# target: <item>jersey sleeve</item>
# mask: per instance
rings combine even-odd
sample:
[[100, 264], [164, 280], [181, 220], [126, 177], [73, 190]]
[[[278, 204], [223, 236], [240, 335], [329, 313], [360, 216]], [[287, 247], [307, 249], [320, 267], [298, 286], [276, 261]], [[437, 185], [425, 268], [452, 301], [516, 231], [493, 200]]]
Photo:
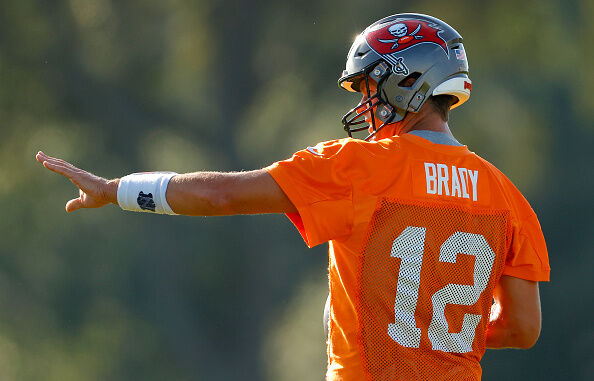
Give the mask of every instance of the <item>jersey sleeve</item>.
[[352, 174], [353, 162], [356, 156], [356, 143], [348, 139], [336, 140], [338, 141], [325, 142], [298, 152], [288, 159], [274, 163], [265, 169], [276, 181], [297, 209], [298, 213], [286, 215], [299, 231], [309, 248], [333, 239], [338, 239], [350, 234], [353, 226], [354, 212], [352, 201]]
[[514, 215], [512, 215], [511, 238], [510, 250], [506, 259], [503, 275], [507, 275], [533, 281], [550, 281], [550, 269], [546, 244], [539, 222], [536, 215], [528, 203], [516, 189], [516, 208]]

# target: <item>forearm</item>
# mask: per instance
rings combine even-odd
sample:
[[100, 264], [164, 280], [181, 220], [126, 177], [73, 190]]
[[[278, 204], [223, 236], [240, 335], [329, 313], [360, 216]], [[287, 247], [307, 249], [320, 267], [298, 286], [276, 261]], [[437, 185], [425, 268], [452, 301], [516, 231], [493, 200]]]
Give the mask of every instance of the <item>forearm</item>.
[[[166, 192], [166, 199], [169, 206], [176, 214], [182, 215], [205, 216], [232, 214], [231, 210], [225, 208], [229, 205], [224, 200], [224, 193], [218, 190], [232, 187], [233, 181], [233, 175], [228, 173], [206, 172], [194, 172], [196, 173], [177, 174], [170, 179], [167, 185]], [[104, 184], [101, 188], [105, 199], [112, 203], [118, 205], [118, 188], [122, 179], [115, 179], [113, 180], [105, 180]], [[124, 191], [127, 197], [132, 197], [136, 200], [137, 194], [129, 195]]]
[[517, 314], [512, 314], [508, 311], [503, 310], [501, 304], [496, 301], [491, 310], [491, 314], [486, 333], [486, 347], [489, 349], [495, 349], [514, 348], [527, 349], [533, 346], [537, 341], [540, 331], [540, 318], [535, 321], [531, 321]]
[[172, 210], [178, 214], [202, 216], [271, 213], [286, 213], [297, 212], [294, 206], [271, 176], [264, 169], [244, 172], [198, 172], [173, 176], [169, 183], [166, 194], [167, 201]]
[[221, 189], [233, 187], [234, 183], [233, 176], [227, 173], [207, 172], [198, 172], [176, 175], [170, 181], [167, 189], [166, 198], [168, 203], [172, 210], [177, 214], [197, 216], [208, 216], [233, 214]]
[[[225, 210], [225, 203], [221, 192], [216, 192], [215, 189], [227, 187], [231, 186], [231, 181], [229, 174], [210, 172], [195, 172], [197, 173], [177, 174], [169, 180], [166, 190], [166, 199], [169, 206], [176, 214], [185, 215], [191, 215], [208, 216], [230, 214], [228, 210]], [[118, 205], [118, 188], [122, 179], [107, 180], [103, 179], [103, 183], [100, 188], [104, 199], [114, 204]], [[127, 197], [137, 198], [136, 194]]]

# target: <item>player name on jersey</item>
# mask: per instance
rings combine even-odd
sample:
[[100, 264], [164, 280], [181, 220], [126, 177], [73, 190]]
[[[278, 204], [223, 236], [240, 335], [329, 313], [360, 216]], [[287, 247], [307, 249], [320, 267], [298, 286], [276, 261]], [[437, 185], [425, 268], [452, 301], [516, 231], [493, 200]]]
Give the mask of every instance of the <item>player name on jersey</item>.
[[427, 194], [432, 194], [471, 199], [476, 202], [478, 198], [477, 192], [478, 188], [478, 170], [473, 170], [461, 167], [457, 167], [453, 165], [449, 166], [442, 163], [438, 163], [424, 162], [426, 182], [426, 190]]

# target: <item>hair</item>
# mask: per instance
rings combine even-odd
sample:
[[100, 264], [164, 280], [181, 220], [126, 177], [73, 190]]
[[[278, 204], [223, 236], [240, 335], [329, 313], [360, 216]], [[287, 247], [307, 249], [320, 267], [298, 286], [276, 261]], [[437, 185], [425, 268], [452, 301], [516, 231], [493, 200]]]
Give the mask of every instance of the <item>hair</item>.
[[439, 113], [442, 119], [447, 122], [448, 121], [450, 108], [453, 104], [457, 102], [457, 98], [453, 95], [443, 94], [444, 95], [430, 96], [427, 100], [431, 105], [436, 112]]

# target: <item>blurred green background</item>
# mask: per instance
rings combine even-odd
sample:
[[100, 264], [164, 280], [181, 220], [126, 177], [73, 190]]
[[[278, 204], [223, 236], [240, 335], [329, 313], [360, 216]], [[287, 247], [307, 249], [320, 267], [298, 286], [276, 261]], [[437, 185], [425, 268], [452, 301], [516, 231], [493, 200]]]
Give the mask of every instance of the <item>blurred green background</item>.
[[315, 142], [344, 136], [339, 119], [359, 98], [340, 90], [336, 84], [353, 37], [374, 20], [398, 12], [425, 12], [447, 21], [464, 35], [474, 92], [470, 102], [452, 113], [450, 126], [460, 140], [504, 171], [529, 199], [540, 218], [550, 252], [552, 282], [541, 286], [544, 321], [540, 342], [530, 351], [486, 351], [483, 380], [591, 380], [594, 373], [593, 222], [594, 28], [594, 2], [590, 0], [407, 1], [121, 0], [0, 1], [0, 201], [2, 206], [0, 253], [0, 380], [322, 380], [326, 363], [322, 316], [326, 292], [326, 246], [308, 250], [290, 223], [281, 215], [200, 218], [157, 216], [124, 212], [115, 207], [65, 214], [63, 204], [77, 193], [71, 183], [44, 170], [32, 157], [37, 150], [62, 157], [105, 177], [112, 177], [143, 170], [242, 170], [265, 166]]

